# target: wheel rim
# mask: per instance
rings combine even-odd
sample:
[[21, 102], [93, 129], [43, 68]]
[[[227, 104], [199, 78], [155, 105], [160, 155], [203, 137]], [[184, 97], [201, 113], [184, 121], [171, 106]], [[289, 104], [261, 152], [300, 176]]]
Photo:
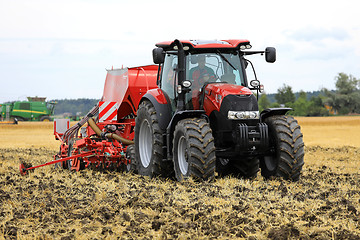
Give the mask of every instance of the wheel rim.
[[182, 174], [185, 175], [187, 174], [188, 170], [187, 152], [186, 149], [186, 138], [183, 136], [181, 136], [178, 142], [178, 155], [177, 153], [179, 167]]
[[145, 119], [141, 124], [140, 128], [139, 137], [139, 149], [140, 159], [142, 164], [146, 169], [150, 164], [151, 157], [152, 151], [152, 135], [150, 125], [148, 121], [148, 120]]
[[266, 156], [264, 157], [264, 161], [266, 168], [270, 171], [274, 171], [276, 168], [276, 158], [272, 156]]

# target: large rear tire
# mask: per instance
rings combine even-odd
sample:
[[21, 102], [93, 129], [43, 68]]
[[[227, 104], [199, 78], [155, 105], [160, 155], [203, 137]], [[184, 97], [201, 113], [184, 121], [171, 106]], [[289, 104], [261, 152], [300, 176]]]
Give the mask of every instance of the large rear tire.
[[216, 160], [215, 151], [214, 140], [210, 126], [204, 119], [198, 119], [185, 119], [178, 122], [175, 128], [173, 143], [173, 156], [175, 175], [177, 180], [180, 181], [193, 177], [195, 179], [209, 181], [214, 179], [215, 175]]
[[273, 176], [277, 177], [281, 177], [287, 180], [297, 181], [299, 180], [304, 162], [304, 148], [303, 137], [297, 120], [290, 116], [281, 115], [279, 116], [274, 116], [270, 117], [265, 120], [269, 128], [270, 139], [270, 143], [272, 147], [272, 152], [260, 159], [261, 173], [265, 178], [269, 178]]
[[135, 129], [135, 161], [137, 166], [136, 168], [139, 174], [147, 176], [152, 177], [160, 175], [166, 177], [171, 173], [173, 172], [168, 170], [171, 169], [171, 162], [163, 161], [163, 147], [164, 143], [163, 136], [163, 130], [159, 126], [158, 119], [156, 114], [156, 110], [151, 102], [145, 100], [141, 103], [137, 112], [136, 122]]

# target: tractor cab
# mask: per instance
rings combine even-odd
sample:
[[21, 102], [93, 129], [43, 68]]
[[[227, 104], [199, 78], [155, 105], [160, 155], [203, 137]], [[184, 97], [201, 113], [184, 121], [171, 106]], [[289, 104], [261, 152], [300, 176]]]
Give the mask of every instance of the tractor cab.
[[[172, 111], [181, 110], [203, 110], [206, 105], [204, 107], [204, 101], [207, 94], [212, 94], [210, 90], [206, 91], [206, 87], [210, 84], [215, 85], [210, 88], [226, 84], [232, 86], [222, 86], [221, 89], [226, 89], [236, 93], [252, 94], [249, 89], [255, 90], [261, 87], [259, 83], [254, 83], [253, 86], [249, 86], [245, 70], [249, 63], [243, 56], [247, 54], [261, 53], [259, 52], [245, 52], [241, 50], [248, 50], [252, 47], [247, 40], [208, 41], [191, 41], [182, 41], [177, 44], [175, 42], [163, 42], [157, 44], [158, 48], [154, 49], [154, 62], [162, 64], [161, 73], [158, 80], [159, 86], [165, 93], [171, 103]], [[268, 57], [270, 62], [275, 62], [275, 49], [269, 48], [267, 55], [272, 54], [272, 60]], [[215, 102], [220, 102], [225, 92], [219, 93], [212, 92], [216, 94]]]

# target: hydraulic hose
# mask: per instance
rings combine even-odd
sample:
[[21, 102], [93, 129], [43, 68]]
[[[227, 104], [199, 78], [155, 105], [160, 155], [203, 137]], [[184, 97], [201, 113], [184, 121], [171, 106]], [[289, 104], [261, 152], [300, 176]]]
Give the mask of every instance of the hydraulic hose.
[[74, 138], [81, 126], [83, 126], [88, 120], [90, 118], [98, 114], [99, 110], [99, 106], [98, 104], [92, 108], [89, 113], [76, 124], [70, 128], [64, 133], [62, 137], [62, 141], [67, 143], [67, 145], [70, 141], [70, 140]]
[[111, 138], [119, 141], [123, 144], [126, 145], [130, 145], [134, 144], [134, 142], [130, 140], [124, 138], [116, 134], [112, 133], [108, 133], [105, 135], [107, 138]]
[[[114, 139], [119, 141], [123, 144], [126, 145], [130, 145], [134, 144], [134, 142], [130, 140], [124, 138], [116, 134], [112, 133], [107, 133], [106, 132], [105, 137]], [[88, 123], [89, 125], [100, 138], [102, 133], [102, 132], [99, 127], [98, 127], [93, 119], [93, 118], [90, 117], [88, 120]]]
[[89, 126], [90, 126], [99, 137], [101, 137], [101, 134], [102, 132], [99, 127], [98, 127], [93, 119], [94, 118], [89, 118], [88, 121]]

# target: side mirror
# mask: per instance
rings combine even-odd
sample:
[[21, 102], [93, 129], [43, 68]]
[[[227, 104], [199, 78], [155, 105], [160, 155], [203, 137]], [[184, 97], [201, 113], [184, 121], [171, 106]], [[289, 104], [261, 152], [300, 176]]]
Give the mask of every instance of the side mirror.
[[250, 80], [250, 85], [252, 86], [255, 91], [255, 89], [258, 90], [261, 94], [264, 90], [264, 85], [260, 84], [260, 81], [258, 80], [252, 80], [251, 82]]
[[185, 88], [190, 88], [192, 84], [193, 83], [189, 80], [185, 80], [182, 82], [182, 86]]
[[276, 49], [273, 47], [267, 47], [265, 50], [265, 57], [266, 61], [270, 63], [274, 63], [276, 60]]
[[181, 83], [182, 84], [177, 86], [177, 90], [178, 94], [182, 93], [183, 92], [188, 92], [192, 89], [189, 88], [192, 86], [192, 82], [189, 80], [185, 80]]
[[160, 64], [164, 63], [165, 56], [165, 52], [164, 52], [163, 48], [154, 48], [153, 51], [153, 62], [156, 64]]
[[250, 84], [253, 88], [256, 88], [260, 86], [260, 81], [258, 80], [252, 80], [251, 79]]

